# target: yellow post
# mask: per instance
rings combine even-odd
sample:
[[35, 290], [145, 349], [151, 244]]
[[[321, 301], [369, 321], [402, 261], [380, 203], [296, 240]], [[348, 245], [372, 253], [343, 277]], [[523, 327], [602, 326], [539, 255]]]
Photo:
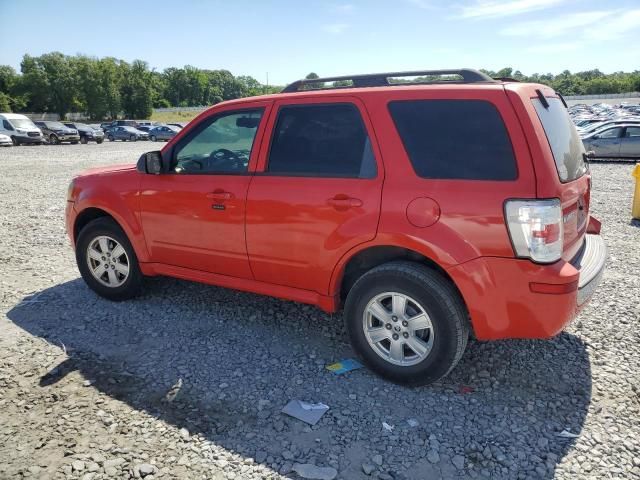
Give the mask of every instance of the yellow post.
[[632, 207], [632, 217], [636, 219], [640, 220], [640, 163], [637, 163], [632, 174], [635, 179], [635, 189], [633, 202]]

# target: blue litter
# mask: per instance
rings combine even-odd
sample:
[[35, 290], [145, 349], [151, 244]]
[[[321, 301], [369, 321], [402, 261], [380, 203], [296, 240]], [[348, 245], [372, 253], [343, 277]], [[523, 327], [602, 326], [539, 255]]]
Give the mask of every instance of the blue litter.
[[337, 375], [340, 375], [350, 371], [358, 369], [364, 366], [354, 359], [346, 359], [327, 366], [326, 369], [332, 372]]

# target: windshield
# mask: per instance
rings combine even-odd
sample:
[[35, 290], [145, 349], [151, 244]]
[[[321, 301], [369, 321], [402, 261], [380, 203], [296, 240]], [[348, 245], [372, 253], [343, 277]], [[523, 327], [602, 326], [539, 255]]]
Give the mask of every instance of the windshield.
[[551, 148], [560, 180], [564, 183], [580, 178], [587, 170], [583, 155], [586, 151], [566, 109], [559, 98], [547, 97], [548, 109], [544, 107], [540, 100], [536, 98], [532, 100], [538, 116], [541, 122]]
[[15, 119], [9, 119], [9, 122], [16, 128], [37, 128], [35, 124], [29, 119], [13, 118]]
[[59, 122], [45, 122], [46, 127], [50, 129], [67, 129], [68, 127]]

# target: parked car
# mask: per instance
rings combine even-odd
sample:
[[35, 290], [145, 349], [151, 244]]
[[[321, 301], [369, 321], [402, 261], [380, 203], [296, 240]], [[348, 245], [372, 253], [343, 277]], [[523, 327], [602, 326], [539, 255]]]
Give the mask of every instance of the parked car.
[[0, 114], [0, 133], [9, 136], [14, 145], [29, 144], [42, 144], [45, 140], [40, 129], [34, 124], [32, 120], [25, 116], [20, 114], [6, 113]]
[[[590, 176], [581, 142], [561, 98], [545, 85], [493, 80], [478, 70], [410, 72], [430, 82], [398, 84], [389, 79], [409, 74], [395, 73], [321, 79], [312, 83], [351, 80], [352, 88], [307, 89], [309, 80], [296, 81], [278, 94], [223, 102], [209, 109], [161, 150], [142, 155], [136, 165], [96, 168], [75, 178], [69, 188], [65, 220], [82, 277], [96, 293], [113, 300], [125, 300], [138, 294], [145, 276], [167, 275], [313, 304], [330, 313], [343, 307], [347, 331], [356, 352], [371, 369], [396, 382], [427, 384], [445, 376], [461, 358], [471, 329], [477, 339], [546, 338], [557, 335], [586, 303], [602, 277], [606, 255], [598, 221], [590, 216]], [[459, 76], [459, 82], [433, 81], [437, 75]]]
[[168, 126], [172, 126], [181, 129], [183, 128], [187, 125], [184, 123], [167, 123]]
[[48, 143], [56, 145], [64, 142], [68, 142], [72, 144], [77, 144], [80, 140], [80, 136], [78, 132], [75, 128], [69, 128], [62, 123], [57, 121], [36, 121], [35, 124], [42, 130], [43, 136], [47, 139]]
[[143, 131], [149, 133], [150, 130], [154, 128], [153, 126], [147, 125], [140, 125], [136, 127], [134, 127], [141, 131]]
[[0, 146], [4, 146], [3, 147], [7, 146], [11, 146], [13, 145], [13, 141], [12, 140], [9, 136], [4, 134], [0, 134]]
[[584, 128], [577, 128], [578, 131], [581, 137], [587, 136], [598, 130], [606, 129], [606, 127], [620, 125], [624, 124], [628, 125], [635, 124], [640, 125], [640, 117], [636, 120], [632, 119], [622, 119], [610, 120], [602, 122], [595, 123], [588, 126]]
[[94, 141], [98, 144], [101, 144], [104, 140], [104, 134], [101, 129], [97, 129], [86, 124], [80, 123], [65, 122], [64, 125], [70, 128], [75, 129], [78, 131], [80, 138], [80, 142], [84, 144], [88, 143], [90, 141]]
[[108, 129], [109, 130], [112, 126], [112, 122], [104, 122], [100, 124], [100, 127], [105, 135]]
[[107, 138], [111, 141], [119, 140], [126, 141], [148, 140], [148, 134], [133, 127], [127, 126], [116, 126], [108, 130], [106, 134]]
[[165, 125], [161, 126], [157, 126], [149, 131], [149, 139], [152, 141], [162, 140], [167, 141], [172, 139], [181, 130], [174, 126]]
[[134, 120], [114, 120], [108, 124], [107, 129], [110, 129], [114, 127], [121, 126], [128, 126], [136, 128], [139, 124]]
[[587, 136], [582, 139], [585, 149], [593, 152], [593, 158], [600, 158], [635, 159], [640, 158], [640, 124], [634, 122], [633, 124], [611, 125], [596, 131]]

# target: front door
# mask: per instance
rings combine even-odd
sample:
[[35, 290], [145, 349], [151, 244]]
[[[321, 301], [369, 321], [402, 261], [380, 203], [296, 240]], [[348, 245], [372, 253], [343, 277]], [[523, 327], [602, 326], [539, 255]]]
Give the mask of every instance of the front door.
[[594, 139], [591, 143], [593, 149], [596, 157], [619, 157], [621, 141], [620, 137], [624, 128], [620, 127], [615, 127], [605, 130], [598, 135], [598, 138]]
[[215, 113], [194, 126], [174, 144], [169, 145], [162, 154], [171, 157], [170, 173], [158, 175], [145, 175], [142, 180], [140, 205], [143, 228], [152, 262], [160, 263], [242, 278], [251, 278], [246, 248], [244, 227], [246, 194], [256, 162], [257, 140], [260, 136], [266, 106], [263, 101], [260, 107], [240, 110], [229, 110]]
[[264, 140], [258, 169], [251, 183], [247, 199], [247, 245], [252, 271], [256, 280], [327, 294], [333, 268], [341, 257], [352, 248], [375, 237], [380, 209], [383, 169], [366, 112], [358, 100], [348, 97], [333, 97], [313, 101], [306, 99], [276, 101], [269, 123], [270, 141]]

